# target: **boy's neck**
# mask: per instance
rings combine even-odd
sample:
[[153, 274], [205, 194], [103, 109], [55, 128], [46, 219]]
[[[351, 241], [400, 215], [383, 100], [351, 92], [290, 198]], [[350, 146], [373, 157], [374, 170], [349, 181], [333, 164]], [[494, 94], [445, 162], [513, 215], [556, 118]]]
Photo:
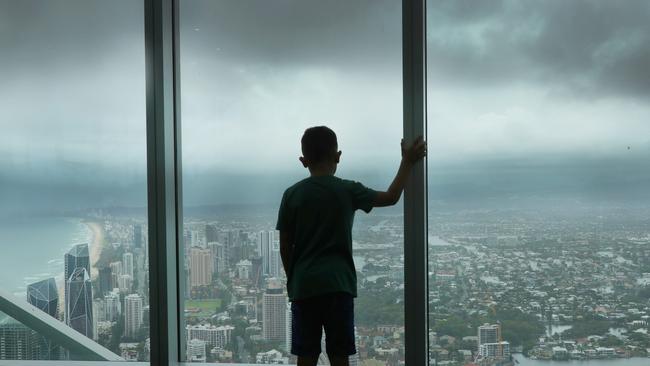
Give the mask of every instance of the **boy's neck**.
[[333, 167], [329, 166], [319, 166], [315, 167], [309, 167], [310, 176], [312, 177], [327, 176], [333, 176], [336, 170], [336, 166]]

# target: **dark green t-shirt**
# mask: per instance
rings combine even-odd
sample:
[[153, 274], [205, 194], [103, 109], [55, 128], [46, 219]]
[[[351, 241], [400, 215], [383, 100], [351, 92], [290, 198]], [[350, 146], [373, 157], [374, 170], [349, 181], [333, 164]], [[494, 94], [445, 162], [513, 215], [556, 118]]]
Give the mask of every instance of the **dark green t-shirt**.
[[334, 292], [346, 292], [356, 297], [357, 293], [356, 272], [352, 255], [352, 229], [355, 210], [361, 209], [367, 213], [371, 211], [377, 192], [366, 187], [360, 183], [331, 176], [317, 176], [307, 178], [288, 188], [284, 193], [280, 207], [276, 229], [292, 234], [294, 247], [287, 277], [288, 294], [291, 301]]

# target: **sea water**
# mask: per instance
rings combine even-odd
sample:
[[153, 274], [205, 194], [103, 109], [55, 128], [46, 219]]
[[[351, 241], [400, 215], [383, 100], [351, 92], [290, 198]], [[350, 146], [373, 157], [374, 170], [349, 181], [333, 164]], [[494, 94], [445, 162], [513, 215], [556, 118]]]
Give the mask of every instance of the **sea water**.
[[92, 232], [80, 219], [65, 217], [40, 217], [28, 219], [24, 218], [10, 219], [3, 218], [0, 222], [0, 290], [11, 293], [20, 298], [26, 298], [26, 289], [29, 284], [51, 277], [55, 277], [58, 284], [62, 283], [64, 267], [64, 255], [74, 244], [83, 243], [89, 243], [92, 238]]

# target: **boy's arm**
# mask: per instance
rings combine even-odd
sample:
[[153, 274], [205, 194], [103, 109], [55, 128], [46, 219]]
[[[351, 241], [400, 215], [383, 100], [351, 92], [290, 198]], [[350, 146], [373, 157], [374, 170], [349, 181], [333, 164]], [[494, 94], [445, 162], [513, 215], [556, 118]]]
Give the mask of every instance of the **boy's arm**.
[[289, 274], [289, 270], [290, 262], [292, 256], [293, 246], [293, 239], [290, 234], [287, 230], [280, 230], [280, 253], [285, 273], [288, 278]]
[[396, 204], [399, 200], [404, 189], [405, 184], [409, 174], [414, 164], [421, 160], [426, 154], [426, 143], [420, 135], [410, 146], [405, 146], [404, 141], [401, 142], [402, 150], [402, 159], [399, 168], [395, 177], [387, 191], [383, 192], [381, 191], [377, 192], [376, 198], [373, 206], [378, 207], [391, 206]]

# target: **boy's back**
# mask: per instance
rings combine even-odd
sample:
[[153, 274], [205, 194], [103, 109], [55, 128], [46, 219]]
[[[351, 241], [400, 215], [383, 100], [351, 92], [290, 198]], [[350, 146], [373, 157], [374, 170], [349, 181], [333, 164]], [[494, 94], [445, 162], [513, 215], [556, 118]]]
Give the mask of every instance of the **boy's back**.
[[356, 273], [352, 256], [352, 229], [355, 210], [361, 209], [368, 213], [372, 209], [377, 193], [359, 183], [339, 178], [331, 175], [309, 177], [297, 183], [285, 191], [280, 208], [277, 229], [283, 232], [289, 232], [293, 239], [294, 246], [287, 276], [288, 295], [292, 301], [335, 292], [345, 292], [356, 297]]
[[291, 301], [292, 321], [291, 353], [298, 356], [298, 366], [316, 366], [321, 349], [322, 329], [326, 334], [326, 346], [330, 364], [334, 366], [348, 366], [348, 356], [356, 353], [355, 340], [353, 299], [356, 295], [356, 274], [352, 254], [352, 228], [355, 210], [360, 209], [369, 212], [374, 207], [394, 205], [399, 199], [411, 167], [426, 154], [426, 146], [421, 137], [408, 147], [402, 143], [402, 161], [395, 178], [386, 192], [380, 192], [369, 189], [359, 183], [334, 177], [341, 154], [335, 133], [324, 125], [306, 129], [301, 141], [303, 156], [299, 158], [303, 166], [309, 169], [310, 176], [287, 189], [283, 196], [278, 216], [277, 228], [280, 232], [280, 250], [283, 266], [288, 278], [288, 294]]

